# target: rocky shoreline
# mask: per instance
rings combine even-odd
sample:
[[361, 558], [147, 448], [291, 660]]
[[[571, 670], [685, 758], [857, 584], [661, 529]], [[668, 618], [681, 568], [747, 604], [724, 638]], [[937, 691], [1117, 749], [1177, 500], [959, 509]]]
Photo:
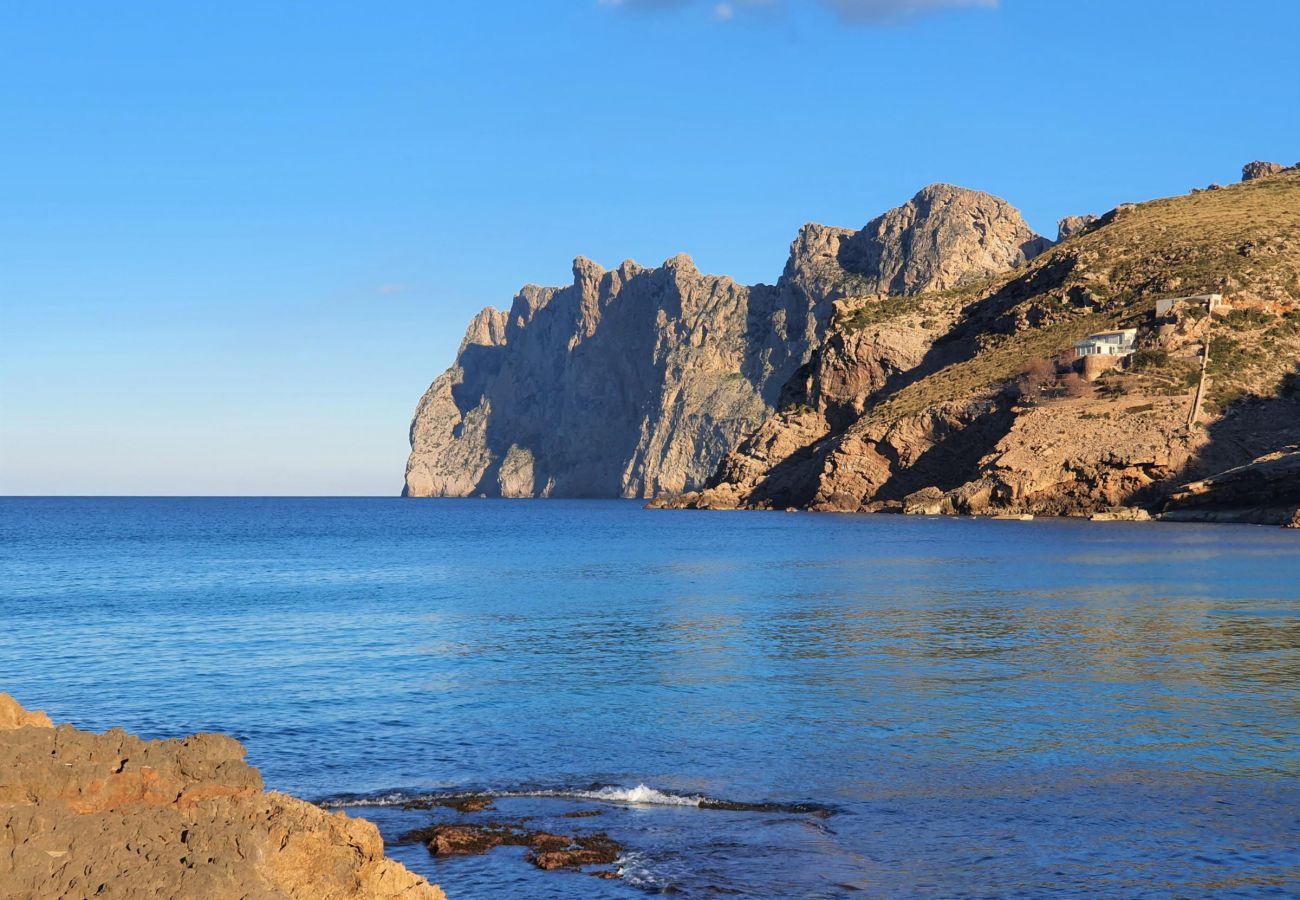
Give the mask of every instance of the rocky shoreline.
[[245, 749], [234, 739], [212, 733], [165, 741], [144, 741], [117, 728], [100, 735], [53, 723], [45, 713], [27, 711], [5, 692], [0, 697], [0, 895], [35, 898], [107, 896], [287, 898], [322, 900], [445, 900], [443, 891], [385, 856], [380, 831], [370, 822], [325, 810], [287, 795], [264, 790], [260, 773], [244, 761]]

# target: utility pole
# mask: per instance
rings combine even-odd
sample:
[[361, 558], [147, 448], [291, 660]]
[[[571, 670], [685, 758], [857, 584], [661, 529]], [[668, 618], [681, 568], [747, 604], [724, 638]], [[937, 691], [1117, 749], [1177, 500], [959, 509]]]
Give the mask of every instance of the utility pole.
[[1197, 424], [1206, 388], [1207, 370], [1210, 354], [1210, 340], [1213, 322], [1212, 301], [1207, 306], [1208, 313], [1207, 318], [1206, 331], [1203, 343], [1202, 362], [1200, 376], [1194, 402], [1186, 424], [1189, 431]]

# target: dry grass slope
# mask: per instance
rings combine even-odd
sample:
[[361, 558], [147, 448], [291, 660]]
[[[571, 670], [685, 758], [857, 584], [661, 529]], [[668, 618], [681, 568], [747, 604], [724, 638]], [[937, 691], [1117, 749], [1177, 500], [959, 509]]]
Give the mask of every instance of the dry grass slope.
[[944, 367], [876, 404], [870, 418], [883, 421], [911, 414], [937, 402], [989, 393], [1017, 376], [1032, 360], [1065, 352], [1074, 341], [1092, 332], [1147, 321], [1159, 296], [1219, 292], [1236, 305], [1271, 304], [1275, 313], [1233, 312], [1217, 324], [1211, 356], [1211, 411], [1221, 411], [1241, 397], [1275, 395], [1300, 362], [1300, 313], [1287, 314], [1288, 307], [1300, 309], [1300, 172], [1290, 172], [1225, 188], [1124, 207], [1103, 218], [1098, 227], [1066, 241], [1023, 268], [995, 279], [944, 292], [878, 301], [843, 316], [838, 326], [851, 331], [891, 318], [955, 303], [966, 305], [952, 338], [968, 344], [967, 357]]

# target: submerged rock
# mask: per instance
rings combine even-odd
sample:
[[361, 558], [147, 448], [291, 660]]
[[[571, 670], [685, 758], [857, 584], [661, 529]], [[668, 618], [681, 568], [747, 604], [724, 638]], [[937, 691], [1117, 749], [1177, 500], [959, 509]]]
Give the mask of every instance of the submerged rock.
[[531, 861], [542, 870], [550, 870], [562, 868], [578, 868], [588, 865], [607, 865], [615, 862], [620, 852], [619, 846], [603, 834], [576, 839], [576, 845], [568, 848], [537, 853], [532, 856]]
[[443, 900], [443, 891], [384, 856], [382, 839], [374, 824], [322, 809], [281, 793], [265, 792], [259, 772], [244, 762], [244, 748], [232, 738], [205, 733], [179, 740], [143, 741], [117, 728], [101, 735], [80, 731], [67, 724], [54, 728], [47, 715], [25, 711], [10, 695], [0, 692], [0, 894], [22, 897], [83, 897], [95, 896], [299, 898], [303, 900]]
[[[528, 860], [542, 870], [577, 869], [584, 866], [613, 864], [622, 852], [622, 847], [603, 832], [569, 836], [538, 830], [525, 829], [502, 823], [479, 824], [438, 824], [409, 832], [402, 837], [401, 841], [423, 843], [431, 854], [440, 856], [475, 855], [486, 853], [500, 846], [520, 846], [530, 849]], [[616, 873], [592, 873], [607, 877], [616, 877]]]
[[452, 809], [462, 813], [477, 813], [492, 808], [494, 803], [494, 797], [483, 795], [471, 795], [469, 796], [441, 797], [429, 797], [411, 801], [404, 804], [403, 809], [430, 809], [439, 807]]

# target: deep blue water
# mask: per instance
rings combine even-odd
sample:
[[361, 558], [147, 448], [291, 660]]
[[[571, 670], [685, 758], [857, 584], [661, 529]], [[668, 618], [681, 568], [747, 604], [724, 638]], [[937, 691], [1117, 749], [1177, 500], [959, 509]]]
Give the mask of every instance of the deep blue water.
[[[607, 831], [627, 846], [621, 882], [536, 870], [509, 848], [478, 858], [434, 860], [418, 845], [389, 850], [458, 897], [634, 897], [647, 891], [794, 897], [957, 895], [1251, 896], [1300, 890], [1300, 532], [1250, 527], [643, 511], [636, 503], [267, 499], [5, 499], [0, 505], [0, 688], [59, 720], [98, 730], [117, 725], [153, 738], [217, 729], [242, 739], [269, 786], [319, 800], [360, 794], [392, 801], [459, 790], [513, 793], [471, 820], [534, 815], [533, 825]], [[406, 828], [462, 814], [362, 806], [391, 839]], [[696, 807], [696, 797], [810, 807], [731, 812]], [[601, 816], [564, 820], [563, 812], [595, 809]]]

